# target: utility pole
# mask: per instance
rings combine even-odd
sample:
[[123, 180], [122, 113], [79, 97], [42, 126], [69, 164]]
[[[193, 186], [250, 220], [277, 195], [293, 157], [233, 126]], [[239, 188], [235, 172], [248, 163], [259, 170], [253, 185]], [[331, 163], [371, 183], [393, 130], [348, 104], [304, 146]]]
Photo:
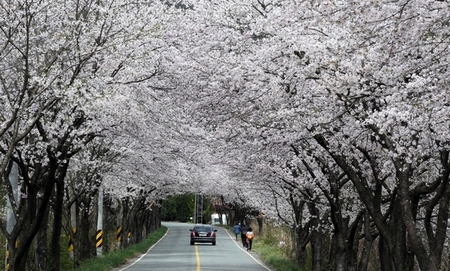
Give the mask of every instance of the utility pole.
[[196, 206], [195, 213], [195, 223], [198, 224], [202, 224], [203, 222], [203, 195], [201, 194], [196, 194], [196, 198], [195, 202]]

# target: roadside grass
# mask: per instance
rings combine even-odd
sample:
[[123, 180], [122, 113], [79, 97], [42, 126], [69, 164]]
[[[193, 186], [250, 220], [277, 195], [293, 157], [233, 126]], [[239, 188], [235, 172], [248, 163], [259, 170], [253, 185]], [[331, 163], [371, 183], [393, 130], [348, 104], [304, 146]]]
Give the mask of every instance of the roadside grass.
[[262, 261], [274, 271], [303, 271], [295, 263], [293, 259], [288, 258], [285, 251], [277, 246], [272, 244], [268, 244], [263, 240], [254, 240], [252, 250], [257, 253]]
[[[275, 228], [268, 226], [266, 226], [265, 234], [261, 235], [258, 234], [258, 226], [253, 224], [251, 225], [253, 231], [257, 234], [254, 240], [253, 239], [252, 251], [255, 252], [264, 263], [267, 266], [274, 271], [304, 271], [295, 263], [295, 259], [289, 257], [290, 245], [279, 246], [279, 240], [287, 240], [281, 237], [282, 233], [279, 228]], [[234, 237], [233, 226], [222, 226], [229, 230]]]
[[[138, 244], [132, 245], [122, 250], [116, 250], [105, 254], [100, 257], [94, 258], [81, 262], [79, 267], [76, 271], [106, 271], [111, 270], [124, 264], [130, 259], [137, 257], [147, 252], [149, 248], [157, 242], [164, 236], [167, 231], [167, 227], [161, 226], [162, 227], [152, 233], [143, 241]], [[74, 270], [73, 267], [69, 269], [61, 269], [64, 271]]]

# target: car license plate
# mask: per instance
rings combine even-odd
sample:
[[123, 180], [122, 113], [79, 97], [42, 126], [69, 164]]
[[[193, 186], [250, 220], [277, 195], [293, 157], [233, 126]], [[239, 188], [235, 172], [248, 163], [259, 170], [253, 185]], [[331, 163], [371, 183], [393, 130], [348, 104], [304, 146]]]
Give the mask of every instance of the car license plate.
[[204, 237], [208, 235], [205, 233], [199, 233], [199, 236]]

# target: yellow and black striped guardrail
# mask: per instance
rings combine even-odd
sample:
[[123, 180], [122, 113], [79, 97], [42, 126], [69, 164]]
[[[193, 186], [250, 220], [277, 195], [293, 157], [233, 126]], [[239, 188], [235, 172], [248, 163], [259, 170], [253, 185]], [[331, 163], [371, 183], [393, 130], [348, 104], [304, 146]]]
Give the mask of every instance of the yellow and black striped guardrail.
[[102, 247], [103, 241], [103, 230], [97, 230], [96, 235], [96, 248], [98, 248]]
[[119, 227], [118, 225], [116, 233], [117, 242], [119, 242], [119, 244], [122, 240], [123, 233], [123, 229], [120, 225]]

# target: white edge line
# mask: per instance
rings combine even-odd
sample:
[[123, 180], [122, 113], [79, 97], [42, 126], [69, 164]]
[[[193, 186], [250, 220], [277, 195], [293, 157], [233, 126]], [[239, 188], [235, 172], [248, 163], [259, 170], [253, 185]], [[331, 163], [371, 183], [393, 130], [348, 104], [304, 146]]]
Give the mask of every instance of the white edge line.
[[245, 252], [256, 262], [267, 270], [269, 271], [273, 271], [270, 268], [263, 263], [261, 262], [250, 254], [247, 250], [243, 249], [238, 243], [234, 242], [235, 240], [235, 238], [230, 234], [229, 230], [228, 230], [224, 228], [224, 229], [227, 233], [229, 237], [230, 237], [238, 248]]
[[121, 269], [120, 269], [116, 271], [121, 271], [125, 270], [129, 268], [138, 262], [145, 256], [149, 253], [151, 249], [155, 246], [168, 234], [169, 230], [169, 228], [167, 228], [167, 230], [165, 234], [154, 244], [143, 254], [140, 257], [130, 264], [127, 264], [127, 266]]

